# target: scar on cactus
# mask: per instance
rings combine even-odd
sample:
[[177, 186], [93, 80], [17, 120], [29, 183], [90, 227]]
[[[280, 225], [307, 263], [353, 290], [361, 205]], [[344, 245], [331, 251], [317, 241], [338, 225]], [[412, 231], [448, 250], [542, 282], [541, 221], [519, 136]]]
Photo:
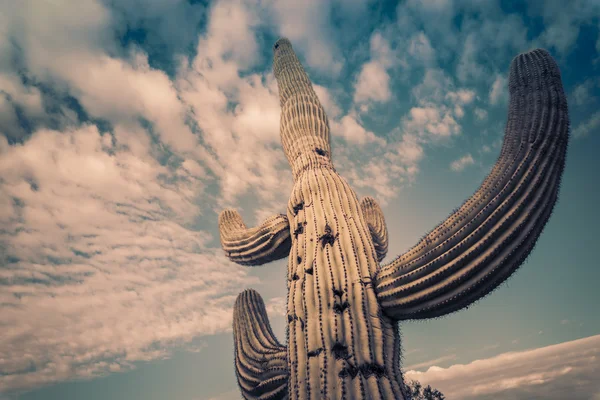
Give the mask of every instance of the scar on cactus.
[[259, 265], [288, 257], [287, 346], [281, 344], [273, 334], [262, 297], [252, 289], [244, 290], [235, 301], [233, 323], [236, 376], [244, 399], [410, 399], [402, 374], [398, 322], [439, 317], [466, 308], [498, 287], [521, 265], [533, 248], [551, 214], [557, 199], [564, 167], [569, 136], [568, 109], [558, 66], [547, 51], [538, 49], [516, 56], [510, 64], [509, 81], [510, 102], [503, 145], [496, 163], [477, 191], [408, 251], [386, 264], [380, 264], [388, 251], [388, 232], [383, 213], [375, 199], [367, 197], [359, 201], [354, 191], [333, 167], [328, 119], [307, 75], [287, 39], [279, 39], [274, 47], [274, 72], [278, 83], [281, 112], [280, 129], [282, 146], [292, 171], [294, 182], [286, 213], [272, 216], [256, 227], [248, 228], [235, 210], [223, 210], [219, 216], [221, 243], [226, 255], [234, 262], [244, 265]]

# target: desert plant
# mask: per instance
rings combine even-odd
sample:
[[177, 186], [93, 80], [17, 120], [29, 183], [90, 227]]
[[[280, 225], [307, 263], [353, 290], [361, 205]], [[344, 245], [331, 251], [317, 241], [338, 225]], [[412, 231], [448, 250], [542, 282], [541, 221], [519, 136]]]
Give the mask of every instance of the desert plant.
[[251, 288], [239, 294], [234, 307], [235, 368], [242, 395], [248, 399], [409, 399], [412, 395], [404, 384], [400, 363], [400, 339], [397, 321], [438, 317], [464, 308], [486, 295], [508, 278], [523, 262], [533, 248], [551, 214], [557, 198], [567, 150], [569, 123], [567, 105], [557, 65], [547, 51], [539, 49], [518, 55], [511, 63], [509, 80], [510, 102], [503, 147], [493, 169], [473, 196], [408, 251], [384, 266], [378, 265], [387, 252], [388, 236], [383, 214], [373, 197], [359, 200], [346, 181], [337, 173], [332, 164], [328, 120], [307, 76], [287, 39], [279, 39], [274, 46], [274, 72], [278, 83], [281, 109], [281, 141], [295, 180], [286, 213], [268, 219], [258, 227], [248, 228], [235, 210], [224, 210], [219, 217], [222, 247], [230, 259], [240, 264], [258, 265], [288, 256], [287, 346], [280, 344], [272, 333], [262, 298]]
[[407, 389], [411, 396], [412, 400], [445, 400], [445, 396], [439, 390], [432, 388], [429, 384], [424, 388], [420, 382], [415, 380], [411, 380], [407, 385]]

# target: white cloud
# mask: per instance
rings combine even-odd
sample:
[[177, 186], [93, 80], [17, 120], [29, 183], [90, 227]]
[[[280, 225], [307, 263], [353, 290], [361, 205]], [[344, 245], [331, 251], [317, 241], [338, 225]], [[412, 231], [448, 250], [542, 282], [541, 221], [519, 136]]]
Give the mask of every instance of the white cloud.
[[285, 316], [287, 313], [287, 301], [286, 297], [273, 297], [267, 301], [266, 305], [265, 305], [268, 315], [272, 317], [281, 316]]
[[475, 98], [475, 92], [472, 90], [460, 89], [455, 92], [450, 92], [446, 94], [446, 98], [454, 105], [454, 113], [456, 117], [460, 119], [464, 116], [464, 106], [472, 103]]
[[446, 362], [456, 360], [457, 356], [456, 354], [449, 354], [451, 355], [446, 355], [435, 359], [422, 362], [410, 365], [405, 368], [405, 369], [409, 371], [421, 369], [425, 367], [429, 367], [435, 365]]
[[573, 89], [570, 96], [574, 104], [580, 106], [591, 102], [596, 98], [590, 93], [594, 88], [598, 86], [599, 80], [590, 78], [579, 84]]
[[343, 137], [346, 141], [355, 143], [359, 145], [369, 142], [374, 142], [380, 145], [385, 145], [386, 143], [384, 139], [378, 137], [372, 132], [367, 130], [361, 125], [357, 119], [358, 118], [353, 112], [341, 118], [339, 121], [332, 120], [330, 123], [332, 134]]
[[331, 2], [316, 0], [311, 0], [300, 2], [293, 0], [267, 0], [265, 4], [269, 15], [273, 18], [280, 35], [289, 38], [297, 52], [305, 55], [308, 66], [318, 69], [321, 73], [327, 73], [335, 76], [339, 73], [343, 65], [341, 61], [342, 55], [332, 38], [332, 33], [329, 21], [331, 10]]
[[408, 53], [412, 56], [417, 60], [425, 65], [429, 65], [435, 61], [435, 53], [427, 36], [424, 32], [421, 31], [413, 36], [410, 40], [408, 47]]
[[486, 110], [479, 108], [475, 108], [474, 111], [476, 117], [478, 121], [483, 121], [487, 120], [488, 114]]
[[583, 25], [591, 23], [596, 15], [600, 14], [600, 6], [597, 1], [589, 0], [574, 0], [566, 9], [563, 2], [556, 0], [546, 1], [543, 5], [535, 2], [528, 4], [528, 12], [532, 15], [541, 16], [544, 24], [544, 30], [540, 35], [539, 40], [541, 45], [545, 47], [552, 47], [562, 54], [567, 54], [573, 47], [580, 33], [580, 30]]
[[467, 154], [454, 161], [450, 164], [451, 169], [454, 171], [459, 172], [463, 170], [468, 166], [474, 164], [475, 162], [471, 154]]
[[420, 136], [424, 136], [431, 138], [447, 137], [460, 132], [460, 127], [450, 112], [444, 107], [437, 107], [430, 106], [426, 107], [414, 107], [410, 109], [408, 116], [404, 119], [403, 124], [406, 131]]
[[[207, 30], [198, 43], [198, 56], [190, 63], [183, 58], [175, 79], [149, 65], [147, 55], [137, 49], [118, 52], [111, 36], [112, 15], [100, 2], [75, 2], [70, 8], [14, 7], [7, 31], [23, 50], [29, 78], [75, 97], [90, 116], [109, 121], [112, 132], [101, 132], [93, 125], [81, 125], [76, 117], [59, 125], [60, 130], [38, 129], [20, 145], [9, 145], [6, 137], [0, 135], [0, 217], [3, 264], [15, 265], [1, 272], [0, 279], [9, 283], [1, 293], [3, 338], [0, 348], [0, 390], [27, 388], [73, 378], [83, 378], [131, 368], [133, 362], [168, 357], [170, 348], [203, 335], [230, 330], [231, 306], [239, 290], [257, 281], [247, 276], [247, 271], [226, 261], [220, 250], [207, 245], [212, 235], [189, 227], [202, 213], [209, 217], [227, 201], [231, 206], [245, 192], [255, 189], [261, 206], [283, 205], [286, 199], [275, 195], [289, 190], [292, 180], [278, 145], [279, 103], [273, 74], [240, 76], [242, 70], [255, 64], [257, 51], [253, 31], [258, 17], [238, 2], [222, 1], [212, 7]], [[41, 112], [39, 92], [0, 71], [0, 77], [13, 102], [26, 106], [27, 113]], [[2, 122], [16, 123], [3, 103], [0, 116]], [[220, 186], [214, 193], [204, 191], [215, 175]], [[0, 38], [0, 49], [5, 50], [8, 36]], [[150, 127], [140, 125], [140, 117], [150, 122]], [[23, 19], [28, 24], [14, 25]]]
[[173, 170], [161, 165], [151, 156], [152, 146], [142, 130], [116, 127], [114, 142], [108, 133], [101, 134], [94, 125], [67, 131], [40, 130], [22, 145], [10, 146], [4, 141], [0, 148], [0, 202], [3, 206], [0, 221], [3, 228], [0, 239], [6, 252], [3, 262], [15, 267], [1, 270], [1, 279], [9, 283], [0, 294], [2, 304], [3, 340], [0, 346], [0, 390], [26, 388], [60, 380], [93, 376], [132, 367], [132, 362], [169, 356], [168, 346], [190, 342], [197, 336], [230, 330], [231, 305], [239, 289], [252, 283], [243, 269], [227, 262], [218, 250], [206, 247], [211, 235], [187, 228], [188, 222], [203, 211], [194, 202], [203, 189], [203, 170], [192, 161], [185, 160], [182, 166]]
[[419, 380], [423, 384], [437, 388], [449, 398], [464, 399], [518, 399], [531, 397], [549, 399], [588, 399], [600, 390], [600, 382], [597, 378], [597, 370], [600, 366], [600, 335], [536, 349], [506, 353], [486, 359], [477, 360], [467, 364], [456, 364], [446, 368], [431, 366], [424, 372], [410, 370], [405, 373], [406, 378]]
[[[456, 75], [459, 81], [472, 83], [485, 81], [491, 73], [494, 67], [505, 71], [507, 65], [493, 65], [496, 63], [503, 62], [516, 54], [528, 50], [527, 29], [521, 16], [514, 14], [503, 14], [495, 2], [480, 2], [473, 7], [483, 14], [485, 18], [472, 20], [468, 19], [464, 24], [459, 39], [459, 43], [463, 43], [460, 59], [456, 67]], [[489, 9], [485, 9], [485, 3], [489, 3]]]
[[497, 74], [495, 79], [491, 87], [489, 94], [489, 100], [492, 105], [496, 105], [502, 102], [507, 101], [508, 97], [508, 87], [507, 80], [503, 75]]
[[412, 88], [412, 94], [417, 102], [421, 104], [425, 102], [442, 102], [445, 98], [446, 94], [452, 87], [452, 79], [446, 75], [443, 70], [436, 68], [429, 68], [425, 70], [422, 82]]
[[387, 72], [381, 63], [376, 61], [371, 61], [363, 65], [356, 82], [354, 100], [356, 103], [371, 100], [382, 102], [389, 100], [391, 96], [389, 85], [390, 78]]
[[597, 113], [592, 114], [588, 119], [581, 122], [572, 131], [574, 138], [581, 138], [586, 137], [600, 129], [600, 112], [595, 112]]
[[387, 69], [391, 67], [395, 61], [395, 56], [391, 50], [389, 42], [384, 38], [380, 32], [376, 32], [371, 36], [370, 43], [370, 49], [371, 59], [362, 66], [356, 81], [355, 86], [354, 103], [361, 103], [369, 101], [385, 102], [391, 99], [390, 84], [390, 77]]

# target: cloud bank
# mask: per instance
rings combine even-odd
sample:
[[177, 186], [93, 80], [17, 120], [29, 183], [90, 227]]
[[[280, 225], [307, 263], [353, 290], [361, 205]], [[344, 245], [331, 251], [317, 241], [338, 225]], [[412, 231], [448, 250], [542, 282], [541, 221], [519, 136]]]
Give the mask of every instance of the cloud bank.
[[487, 359], [477, 360], [467, 364], [456, 364], [446, 368], [431, 366], [425, 372], [410, 370], [405, 373], [406, 378], [419, 380], [423, 385], [430, 385], [442, 391], [447, 398], [460, 400], [477, 399], [520, 399], [529, 398], [552, 399], [591, 399], [600, 395], [600, 382], [597, 378], [600, 370], [600, 335], [590, 337], [540, 348], [516, 352], [504, 353]]

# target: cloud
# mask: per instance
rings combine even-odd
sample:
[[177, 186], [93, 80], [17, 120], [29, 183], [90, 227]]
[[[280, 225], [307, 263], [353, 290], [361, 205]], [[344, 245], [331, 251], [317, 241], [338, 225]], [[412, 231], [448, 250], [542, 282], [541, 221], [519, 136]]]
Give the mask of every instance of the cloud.
[[22, 145], [9, 146], [4, 137], [0, 149], [0, 201], [2, 205], [0, 242], [4, 253], [0, 279], [3, 283], [0, 301], [2, 305], [3, 339], [0, 349], [0, 391], [25, 388], [67, 379], [89, 377], [132, 367], [133, 362], [169, 356], [168, 346], [190, 342], [198, 336], [230, 330], [231, 305], [240, 288], [253, 283], [244, 270], [227, 262], [218, 250], [206, 246], [211, 236], [205, 232], [190, 229], [186, 224], [202, 211], [194, 201], [203, 189], [204, 170], [190, 159], [173, 168], [161, 165], [152, 156], [153, 144], [144, 138], [144, 131], [116, 127], [114, 136], [88, 125], [66, 131], [38, 130]]
[[382, 64], [376, 61], [370, 61], [363, 66], [357, 80], [354, 99], [355, 102], [363, 102], [368, 100], [372, 100], [382, 102], [389, 100], [391, 96], [389, 85], [390, 77]]
[[600, 128], [600, 112], [596, 112], [590, 116], [587, 120], [581, 122], [573, 129], [572, 133], [575, 138], [583, 138], [588, 136]]
[[464, 116], [464, 106], [469, 104], [473, 102], [476, 96], [474, 90], [460, 89], [455, 92], [450, 92], [446, 94], [446, 99], [450, 100], [454, 107], [454, 113], [456, 117], [460, 119]]
[[425, 368], [423, 367], [428, 367], [449, 361], [451, 361], [456, 360], [457, 356], [456, 354], [449, 354], [451, 355], [446, 355], [435, 359], [422, 362], [410, 365], [405, 368], [406, 370], [410, 371]]
[[581, 106], [594, 101], [595, 97], [591, 93], [595, 88], [599, 86], [600, 82], [598, 79], [590, 78], [584, 81], [576, 86], [571, 92], [569, 101], [570, 100], [576, 105]]
[[280, 316], [285, 316], [287, 313], [287, 301], [286, 297], [273, 297], [267, 301], [266, 305], [266, 309], [269, 316], [273, 317]]
[[320, 72], [335, 75], [339, 74], [343, 64], [340, 60], [343, 56], [332, 39], [333, 35], [329, 22], [332, 3], [330, 2], [311, 0], [300, 3], [293, 0], [284, 0], [274, 1], [267, 1], [267, 14], [271, 16], [280, 35], [289, 38], [297, 51], [305, 55], [308, 66], [315, 68]]
[[451, 169], [456, 172], [459, 172], [463, 170], [468, 166], [474, 164], [475, 162], [471, 154], [467, 154], [454, 161], [450, 164]]
[[384, 38], [380, 32], [376, 32], [371, 36], [370, 43], [370, 47], [371, 59], [362, 66], [356, 81], [355, 86], [354, 103], [361, 103], [369, 101], [385, 102], [391, 99], [390, 84], [390, 78], [387, 69], [393, 65], [395, 56], [390, 48], [389, 42]]
[[437, 388], [449, 398], [464, 399], [519, 399], [531, 397], [549, 399], [590, 399], [590, 394], [600, 392], [600, 383], [597, 379], [597, 370], [600, 365], [600, 335], [536, 349], [505, 353], [487, 359], [477, 360], [467, 364], [456, 364], [446, 368], [431, 366], [424, 372], [410, 370], [405, 373], [405, 378], [418, 380], [423, 384]]
[[[456, 68], [456, 76], [460, 82], [472, 84], [477, 83], [482, 83], [498, 69], [498, 63], [503, 62], [509, 57], [513, 57], [517, 53], [526, 50], [527, 42], [527, 29], [521, 16], [516, 14], [505, 14], [497, 2], [468, 2], [464, 1], [460, 5], [464, 12], [462, 15], [463, 21], [459, 32], [455, 32], [456, 44], [451, 50], [460, 55]], [[500, 64], [500, 68], [503, 72], [507, 67]]]
[[446, 137], [459, 132], [459, 125], [449, 111], [442, 107], [438, 108], [430, 106], [428, 107], [412, 107], [408, 116], [404, 121], [404, 126], [407, 131], [416, 133], [418, 135], [432, 137]]
[[485, 110], [480, 108], [475, 108], [474, 111], [476, 117], [478, 121], [483, 121], [487, 120], [488, 114], [489, 113]]
[[596, 1], [590, 0], [574, 0], [567, 9], [562, 2], [556, 0], [546, 1], [543, 5], [535, 3], [535, 2], [528, 4], [528, 14], [535, 16], [541, 16], [544, 24], [544, 29], [539, 38], [540, 44], [546, 47], [552, 47], [562, 54], [567, 54], [573, 47], [579, 35], [582, 26], [593, 22], [594, 16], [600, 12], [600, 6]]
[[489, 100], [492, 105], [496, 105], [502, 102], [503, 103], [508, 100], [507, 79], [502, 75], [498, 74], [495, 79], [490, 89], [489, 96]]
[[[66, 117], [52, 128], [36, 126], [28, 137], [18, 130], [12, 136], [0, 135], [0, 232], [1, 264], [9, 266], [0, 272], [2, 324], [6, 326], [0, 348], [0, 391], [29, 388], [68, 379], [92, 377], [133, 367], [135, 362], [167, 357], [173, 346], [194, 342], [196, 337], [230, 330], [232, 301], [240, 290], [258, 281], [243, 269], [228, 262], [218, 248], [209, 247], [214, 236], [193, 226], [197, 218], [217, 219], [214, 213], [227, 202], [234, 206], [238, 197], [252, 189], [259, 193], [259, 210], [281, 204], [285, 199], [275, 196], [293, 183], [278, 144], [279, 103], [273, 74], [241, 74], [256, 63], [257, 45], [252, 32], [258, 20], [256, 14], [236, 2], [218, 1], [210, 10], [210, 23], [198, 42], [198, 55], [191, 60], [181, 57], [175, 77], [151, 66], [147, 54], [135, 46], [120, 50], [112, 35], [113, 12], [100, 3], [87, 0], [66, 8], [43, 9], [23, 6], [13, 8], [11, 21], [26, 20], [29, 24], [3, 26], [9, 35], [0, 39], [0, 50], [15, 51], [5, 40], [13, 40], [22, 51], [24, 79], [0, 70], [2, 86], [0, 123], [3, 133], [19, 125], [15, 109], [30, 119], [48, 114], [46, 100], [52, 100]], [[58, 98], [47, 99], [32, 82], [75, 100], [88, 117], [108, 122], [106, 127], [83, 121], [70, 103], [61, 104]], [[20, 141], [7, 140], [18, 134]]]
[[422, 63], [427, 66], [435, 62], [436, 61], [435, 52], [433, 48], [429, 39], [425, 33], [421, 31], [413, 36], [410, 40], [408, 47], [408, 53], [418, 61]]

